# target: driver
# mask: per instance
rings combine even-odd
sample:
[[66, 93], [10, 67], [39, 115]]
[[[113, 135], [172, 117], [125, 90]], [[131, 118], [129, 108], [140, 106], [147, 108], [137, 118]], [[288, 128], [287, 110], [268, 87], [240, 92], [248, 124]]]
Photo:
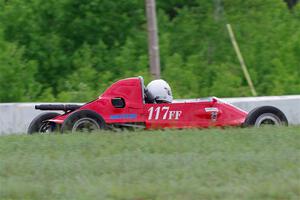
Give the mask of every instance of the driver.
[[150, 82], [147, 86], [145, 90], [146, 98], [145, 97], [146, 103], [171, 103], [173, 99], [172, 93], [169, 84], [165, 81], [161, 79], [157, 79]]

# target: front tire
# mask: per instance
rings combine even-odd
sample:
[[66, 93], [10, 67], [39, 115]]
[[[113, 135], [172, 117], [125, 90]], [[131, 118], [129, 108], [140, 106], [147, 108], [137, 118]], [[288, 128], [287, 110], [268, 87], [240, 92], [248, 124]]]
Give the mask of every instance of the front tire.
[[53, 132], [56, 130], [56, 124], [52, 122], [46, 121], [48, 120], [56, 117], [61, 114], [53, 112], [46, 112], [48, 113], [43, 113], [34, 118], [30, 124], [27, 133], [30, 134], [39, 133], [41, 134]]
[[268, 125], [281, 126], [286, 126], [288, 125], [288, 121], [286, 117], [282, 111], [275, 107], [271, 106], [264, 106], [256, 108], [255, 109], [248, 113], [247, 117], [243, 125], [245, 126], [243, 127], [260, 127]]
[[105, 122], [101, 116], [95, 112], [90, 110], [78, 110], [71, 114], [67, 117], [62, 125], [61, 131], [64, 132], [73, 132], [71, 133], [80, 132], [88, 132], [88, 133], [102, 130], [106, 129], [106, 125]]

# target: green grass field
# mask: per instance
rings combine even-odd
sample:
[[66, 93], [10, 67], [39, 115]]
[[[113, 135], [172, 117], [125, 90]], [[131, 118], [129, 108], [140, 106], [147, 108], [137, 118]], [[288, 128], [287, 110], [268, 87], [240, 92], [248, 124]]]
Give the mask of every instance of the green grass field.
[[295, 199], [299, 200], [300, 196], [300, 127], [253, 129], [228, 129], [222, 130], [216, 129], [198, 130], [162, 131], [128, 132], [115, 133], [35, 135], [31, 136], [26, 135], [0, 136], [0, 199], [97, 199], [143, 200], [150, 199], [181, 199], [264, 199]]

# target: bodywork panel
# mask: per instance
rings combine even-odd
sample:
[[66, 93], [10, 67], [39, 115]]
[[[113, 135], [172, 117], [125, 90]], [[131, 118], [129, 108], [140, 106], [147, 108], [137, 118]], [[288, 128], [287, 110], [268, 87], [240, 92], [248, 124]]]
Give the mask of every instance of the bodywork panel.
[[[107, 124], [142, 123], [145, 124], [145, 129], [174, 128], [205, 128], [213, 126], [240, 126], [244, 121], [248, 113], [234, 106], [225, 102], [220, 101], [218, 98], [212, 97], [201, 99], [173, 100], [173, 103], [153, 104], [146, 104], [144, 100], [144, 86], [143, 81], [140, 77], [120, 80], [113, 84], [97, 99], [84, 105], [75, 111], [65, 113], [50, 120], [49, 121], [62, 124], [67, 117], [72, 113], [78, 110], [92, 110], [101, 115], [104, 120]], [[113, 106], [112, 101], [113, 98], [122, 98], [126, 105], [122, 108], [117, 108]]]

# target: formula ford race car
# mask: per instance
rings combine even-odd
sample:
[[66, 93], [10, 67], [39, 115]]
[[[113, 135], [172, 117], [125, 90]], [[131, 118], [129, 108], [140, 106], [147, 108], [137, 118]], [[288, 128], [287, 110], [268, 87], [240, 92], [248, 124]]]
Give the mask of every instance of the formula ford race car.
[[64, 111], [64, 113], [49, 112], [43, 113], [34, 118], [28, 129], [28, 134], [37, 133], [60, 132], [90, 132], [102, 129], [113, 130], [117, 128], [133, 128], [152, 129], [175, 128], [201, 128], [234, 126], [243, 127], [253, 126], [258, 127], [264, 125], [288, 125], [287, 119], [283, 112], [276, 108], [271, 106], [265, 106], [256, 108], [248, 113], [215, 97], [197, 99], [181, 100], [174, 100], [170, 103], [165, 103], [150, 102], [147, 100], [148, 96], [142, 77], [135, 77], [117, 81], [113, 84], [101, 95], [95, 100], [83, 105], [71, 104], [48, 104], [36, 105], [35, 108], [39, 110], [51, 110]]

